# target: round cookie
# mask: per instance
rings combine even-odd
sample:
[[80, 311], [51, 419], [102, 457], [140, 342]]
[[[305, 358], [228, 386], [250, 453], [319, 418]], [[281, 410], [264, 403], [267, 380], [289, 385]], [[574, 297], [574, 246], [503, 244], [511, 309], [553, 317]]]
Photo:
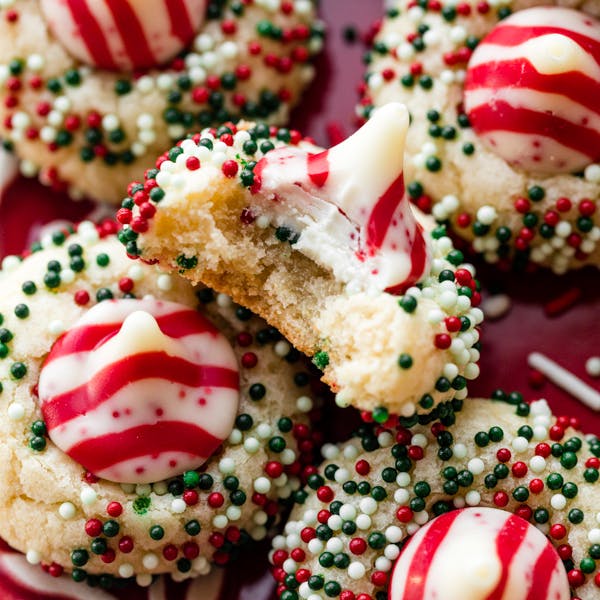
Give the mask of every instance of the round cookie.
[[[128, 182], [153, 162], [155, 156], [188, 132], [219, 122], [246, 117], [259, 117], [274, 123], [284, 123], [314, 71], [308, 60], [322, 46], [322, 31], [315, 19], [315, 9], [312, 0], [280, 0], [247, 3], [237, 0], [179, 0], [175, 2], [126, 0], [110, 3], [110, 10], [95, 2], [62, 3], [51, 0], [11, 0], [0, 7], [0, 134], [22, 159], [21, 171], [54, 186], [68, 186], [74, 193], [117, 204], [122, 198]], [[185, 49], [163, 63], [166, 55], [152, 52], [157, 43], [160, 51], [172, 50], [173, 37]], [[97, 66], [91, 66], [72, 55], [69, 48]], [[115, 69], [144, 64], [132, 72]], [[144, 63], [143, 47], [149, 56]]]
[[598, 205], [600, 198], [600, 169], [597, 152], [599, 130], [597, 94], [588, 92], [599, 85], [597, 19], [600, 15], [600, 5], [597, 1], [569, 3], [570, 8], [540, 7], [544, 2], [518, 0], [511, 2], [419, 2], [400, 0], [388, 11], [369, 56], [359, 115], [368, 119], [373, 111], [391, 101], [407, 104], [412, 118], [407, 144], [406, 181], [411, 199], [441, 222], [449, 222], [456, 233], [471, 242], [473, 249], [488, 261], [523, 266], [528, 260], [562, 273], [571, 268], [600, 263]]
[[[573, 598], [596, 599], [600, 582], [597, 560], [600, 556], [600, 505], [597, 492], [600, 462], [600, 441], [592, 435], [587, 439], [573, 428], [578, 423], [566, 417], [554, 417], [543, 399], [527, 405], [519, 394], [496, 392], [497, 401], [468, 399], [463, 404], [457, 401], [427, 416], [406, 420], [393, 430], [367, 423], [360, 427], [357, 436], [343, 446], [324, 445], [325, 464], [309, 480], [305, 495], [292, 512], [283, 535], [275, 537], [271, 556], [280, 599], [338, 597], [342, 600], [387, 599], [392, 570], [406, 540], [435, 517], [463, 507], [490, 507], [514, 513], [546, 534], [564, 563]], [[516, 546], [514, 535], [499, 552]], [[410, 553], [413, 541], [409, 541], [406, 551]]]
[[[309, 376], [296, 351], [274, 330], [226, 297], [204, 289], [195, 290], [183, 278], [166, 274], [157, 266], [129, 261], [114, 234], [116, 227], [81, 223], [76, 234], [55, 233], [44, 238], [27, 258], [8, 257], [3, 260], [0, 341], [0, 376], [3, 404], [0, 422], [2, 436], [0, 486], [1, 536], [30, 559], [70, 571], [76, 581], [86, 580], [87, 574], [99, 575], [107, 587], [118, 577], [149, 584], [154, 574], [170, 573], [180, 579], [208, 572], [213, 562], [223, 566], [235, 555], [237, 546], [252, 539], [262, 539], [278, 516], [280, 499], [289, 498], [298, 486], [315, 444], [308, 416], [314, 405]], [[102, 473], [125, 484], [99, 478], [51, 442], [55, 435], [68, 442], [65, 449], [83, 463], [108, 467]], [[219, 344], [230, 344], [225, 363], [219, 356]]]
[[118, 234], [130, 255], [150, 260], [228, 294], [278, 328], [295, 347], [311, 356], [336, 394], [338, 403], [376, 412], [378, 421], [385, 422], [391, 414], [409, 415], [449, 399], [467, 397], [467, 380], [478, 376], [480, 310], [476, 308], [480, 299], [472, 265], [463, 264], [462, 252], [455, 250], [443, 227], [434, 229], [431, 219], [416, 217], [404, 195], [402, 171], [402, 145], [409, 119], [405, 108], [397, 104], [389, 106], [352, 137], [330, 150], [319, 148], [295, 132], [247, 122], [205, 131], [171, 149], [157, 160], [156, 168], [146, 173], [143, 182], [133, 182], [117, 216], [124, 229]]

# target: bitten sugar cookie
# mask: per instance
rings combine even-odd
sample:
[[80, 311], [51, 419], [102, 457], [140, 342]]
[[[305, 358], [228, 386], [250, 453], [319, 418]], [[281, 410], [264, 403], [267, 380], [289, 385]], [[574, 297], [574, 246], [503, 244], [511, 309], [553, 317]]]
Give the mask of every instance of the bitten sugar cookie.
[[318, 474], [310, 477], [304, 497], [292, 512], [283, 535], [275, 537], [271, 558], [281, 600], [337, 597], [343, 600], [458, 598], [462, 600], [553, 600], [569, 598], [597, 599], [600, 579], [597, 561], [600, 557], [600, 501], [598, 493], [600, 442], [595, 436], [587, 440], [569, 425], [577, 423], [564, 417], [554, 418], [544, 400], [525, 404], [519, 394], [499, 394], [505, 401], [478, 400], [454, 401], [455, 414], [433, 414], [392, 429], [366, 424], [359, 429], [358, 436], [343, 446], [326, 445], [323, 449], [325, 461]]
[[472, 266], [463, 264], [463, 254], [454, 248], [443, 227], [435, 229], [427, 218], [421, 226], [405, 197], [402, 172], [403, 142], [409, 115], [402, 105], [390, 105], [351, 138], [326, 152], [294, 132], [248, 123], [205, 131], [169, 151], [158, 160], [156, 169], [147, 172], [143, 183], [133, 183], [117, 217], [124, 226], [119, 235], [129, 254], [145, 260], [158, 260], [163, 268], [176, 270], [195, 282], [201, 281], [230, 295], [238, 302], [261, 315], [314, 360], [337, 395], [338, 403], [377, 411], [377, 418], [384, 423], [391, 412], [408, 415], [454, 397], [465, 398], [467, 381], [478, 376], [478, 329], [483, 313], [476, 307], [480, 299]]
[[234, 0], [125, 0], [68, 2], [60, 0], [9, 0], [0, 7], [0, 134], [23, 161], [21, 170], [31, 176], [39, 173], [41, 181], [56, 186], [66, 185], [75, 193], [114, 203], [121, 201], [127, 184], [142, 170], [150, 166], [156, 155], [190, 131], [243, 116], [283, 124], [313, 74], [310, 57], [322, 47], [322, 30], [315, 22], [315, 12], [312, 0], [245, 2]]
[[420, 2], [400, 0], [389, 10], [371, 51], [358, 115], [368, 119], [375, 109], [389, 102], [405, 102], [412, 118], [407, 144], [406, 179], [409, 193], [414, 202], [441, 222], [450, 222], [456, 233], [472, 242], [473, 249], [491, 262], [538, 263], [559, 273], [588, 264], [600, 264], [600, 226], [598, 206], [600, 199], [600, 3], [596, 1], [570, 3], [571, 8], [538, 5], [538, 1], [522, 0], [494, 2]]
[[225, 296], [194, 289], [181, 277], [168, 275], [155, 266], [131, 263], [111, 231], [83, 222], [75, 235], [54, 234], [24, 260], [12, 256], [3, 260], [0, 339], [1, 429], [0, 468], [0, 535], [35, 563], [41, 562], [56, 572], [69, 571], [77, 582], [98, 574], [109, 587], [114, 577], [137, 578], [138, 583], [148, 586], [154, 574], [168, 573], [180, 579], [209, 572], [212, 561], [222, 566], [234, 556], [240, 543], [263, 538], [278, 515], [280, 499], [288, 498], [299, 485], [314, 444], [308, 416], [313, 407], [309, 376], [295, 350], [271, 328]]

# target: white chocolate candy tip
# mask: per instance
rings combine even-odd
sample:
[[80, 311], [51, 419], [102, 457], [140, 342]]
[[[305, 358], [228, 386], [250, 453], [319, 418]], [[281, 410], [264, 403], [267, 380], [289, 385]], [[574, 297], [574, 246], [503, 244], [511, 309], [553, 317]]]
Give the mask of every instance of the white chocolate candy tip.
[[[272, 151], [260, 160], [255, 170], [259, 183], [254, 191], [258, 201], [256, 209], [261, 216], [266, 215], [274, 226], [286, 226], [296, 233], [294, 248], [324, 267], [332, 270], [336, 278], [345, 284], [349, 292], [386, 292], [397, 294], [417, 282], [428, 272], [431, 252], [425, 235], [416, 220], [405, 193], [403, 174], [404, 146], [409, 123], [408, 109], [400, 103], [391, 103], [378, 110], [370, 121], [350, 137], [329, 150], [313, 154], [304, 149], [283, 147]], [[272, 202], [273, 198], [284, 199], [284, 202]]]

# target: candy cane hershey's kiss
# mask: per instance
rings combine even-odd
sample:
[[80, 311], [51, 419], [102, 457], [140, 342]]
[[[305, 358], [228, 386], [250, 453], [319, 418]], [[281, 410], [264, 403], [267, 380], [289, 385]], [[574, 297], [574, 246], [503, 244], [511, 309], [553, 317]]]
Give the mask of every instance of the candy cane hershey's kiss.
[[54, 34], [73, 56], [92, 66], [112, 70], [129, 70], [155, 67], [171, 59], [186, 47], [193, 39], [205, 17], [207, 0], [40, 0], [40, 5]]
[[162, 480], [201, 466], [230, 434], [238, 407], [239, 379], [237, 360], [226, 338], [200, 313], [172, 302], [145, 299], [108, 301], [94, 306], [55, 344], [45, 362], [40, 375], [39, 390], [42, 411], [51, 440], [72, 458], [97, 476], [113, 481], [128, 483], [149, 483]]
[[392, 573], [389, 594], [390, 600], [543, 600], [567, 600], [571, 598], [567, 574], [557, 552], [547, 538], [535, 527], [520, 517], [494, 508], [481, 507], [456, 510], [437, 517], [422, 527], [408, 542], [396, 562]]
[[557, 7], [540, 7], [517, 12], [499, 23], [476, 48], [468, 64], [464, 94], [465, 110], [474, 129], [490, 148], [515, 167], [534, 172], [553, 173], [568, 173], [582, 170], [592, 162], [600, 160], [600, 21], [581, 12]]

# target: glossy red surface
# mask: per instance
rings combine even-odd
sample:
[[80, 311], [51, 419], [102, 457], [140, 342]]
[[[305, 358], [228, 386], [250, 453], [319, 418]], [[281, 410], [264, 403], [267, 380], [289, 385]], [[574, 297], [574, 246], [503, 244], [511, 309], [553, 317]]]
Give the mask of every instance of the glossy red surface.
[[[589, 377], [585, 371], [585, 362], [590, 356], [600, 356], [600, 273], [592, 268], [558, 278], [546, 272], [516, 274], [500, 272], [475, 260], [485, 296], [500, 291], [511, 296], [511, 309], [502, 319], [485, 322], [482, 331], [481, 377], [469, 386], [473, 394], [488, 395], [496, 388], [521, 391], [527, 399], [546, 397], [556, 412], [578, 416], [585, 431], [600, 434], [600, 415], [584, 407], [568, 393], [546, 381], [539, 390], [531, 387], [527, 355], [533, 351], [542, 352], [600, 391], [600, 380]], [[317, 62], [318, 75], [303, 104], [294, 114], [292, 125], [310, 135], [320, 144], [329, 145], [352, 132], [355, 126], [354, 107], [358, 97], [356, 92], [363, 70], [361, 59], [366, 47], [359, 41], [349, 44], [343, 33], [348, 26], [353, 26], [360, 36], [367, 34], [372, 23], [383, 15], [382, 0], [321, 0], [321, 14], [329, 30], [324, 54]], [[31, 240], [42, 224], [55, 219], [80, 219], [92, 209], [91, 204], [68, 201], [60, 194], [49, 192], [34, 182], [19, 179], [5, 194], [0, 205], [0, 254], [20, 252]], [[235, 578], [225, 587], [223, 600], [266, 600], [274, 597], [274, 586], [268, 574], [265, 551], [247, 553], [235, 570]], [[547, 317], [544, 305], [574, 288], [581, 291], [580, 299], [559, 315]], [[334, 412], [344, 422], [330, 434], [340, 438], [357, 416], [347, 410]]]

